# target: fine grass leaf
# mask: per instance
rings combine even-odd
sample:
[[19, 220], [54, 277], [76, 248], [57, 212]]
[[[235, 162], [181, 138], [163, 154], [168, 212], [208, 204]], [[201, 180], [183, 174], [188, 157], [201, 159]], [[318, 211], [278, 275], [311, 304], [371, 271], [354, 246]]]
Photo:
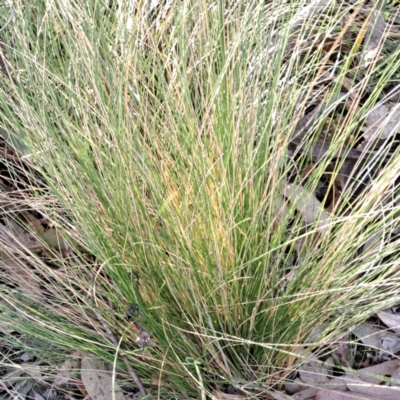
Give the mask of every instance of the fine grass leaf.
[[104, 364], [101, 360], [93, 358], [94, 357], [83, 355], [81, 363], [81, 378], [87, 392], [92, 400], [108, 400], [112, 399], [119, 400], [126, 400], [126, 398], [122, 392], [122, 390], [117, 383], [112, 381], [112, 377], [111, 373], [107, 371]]
[[[332, 137], [345, 140], [360, 130], [360, 124], [382, 100], [390, 85], [398, 81], [399, 50], [383, 51], [373, 57], [381, 64], [358, 74], [357, 56], [347, 54], [366, 19], [359, 13], [364, 4], [340, 3], [318, 0], [298, 2], [219, 2], [176, 2], [176, 8], [154, 0], [148, 9], [139, 2], [84, 2], [14, 2], [18, 17], [4, 34], [4, 51], [8, 56], [16, 83], [0, 73], [1, 124], [20, 135], [28, 149], [27, 157], [45, 181], [46, 191], [30, 188], [41, 207], [26, 207], [52, 217], [62, 232], [76, 229], [90, 254], [82, 254], [72, 242], [70, 252], [42, 252], [29, 260], [39, 277], [49, 276], [45, 301], [34, 314], [12, 289], [7, 291], [2, 307], [13, 319], [16, 303], [21, 309], [15, 327], [69, 350], [100, 354], [106, 366], [116, 356], [85, 298], [98, 302], [104, 322], [117, 337], [124, 337], [130, 362], [139, 375], [160, 371], [168, 377], [159, 388], [161, 398], [178, 398], [166, 392], [189, 393], [181, 398], [197, 398], [199, 381], [184, 359], [200, 359], [202, 378], [208, 385], [224, 376], [245, 376], [270, 388], [279, 385], [297, 366], [304, 340], [317, 325], [330, 324], [319, 340], [326, 343], [377, 312], [399, 302], [398, 237], [392, 234], [393, 227], [376, 222], [375, 215], [385, 194], [384, 174], [377, 176], [376, 190], [363, 193], [363, 200], [354, 205], [343, 195], [333, 217], [326, 212], [322, 193], [314, 194], [322, 178], [333, 182], [338, 167], [319, 162], [303, 191], [296, 177], [306, 163], [307, 154], [295, 154], [294, 163], [285, 157], [286, 145], [298, 119], [322, 102], [333, 106], [304, 126], [316, 140], [324, 120], [343, 108], [336, 95], [341, 89], [340, 77], [351, 79], [354, 106], [346, 110]], [[137, 304], [144, 328], [158, 339], [147, 361], [135, 357], [137, 333], [126, 330], [125, 305]], [[270, 228], [277, 217], [275, 204], [282, 200], [279, 182], [296, 182], [296, 193], [287, 193], [289, 208], [275, 231]], [[358, 249], [367, 241], [366, 231], [390, 238], [379, 252], [359, 255]], [[397, 159], [386, 169], [389, 177], [397, 176]], [[47, 189], [53, 190], [58, 202], [48, 202]], [[333, 226], [312, 242], [318, 224], [318, 230]], [[333, 140], [331, 156], [339, 150], [340, 142]], [[296, 271], [294, 279], [285, 281], [288, 271]], [[49, 244], [42, 236], [38, 242], [48, 250]], [[388, 15], [387, 28], [398, 24]], [[294, 248], [305, 235], [311, 240]]]
[[8, 143], [22, 155], [26, 154], [28, 150], [26, 146], [23, 144], [21, 140], [16, 134], [8, 132], [8, 131], [1, 127], [0, 128], [0, 137]]

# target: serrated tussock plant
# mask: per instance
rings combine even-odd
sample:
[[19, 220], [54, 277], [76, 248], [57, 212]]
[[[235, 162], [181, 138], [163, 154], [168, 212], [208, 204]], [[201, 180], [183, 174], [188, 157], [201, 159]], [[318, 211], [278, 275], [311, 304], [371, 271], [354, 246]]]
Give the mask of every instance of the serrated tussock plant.
[[[27, 292], [4, 289], [3, 315], [18, 331], [38, 336], [63, 348], [95, 353], [112, 363], [116, 349], [104, 327], [103, 321], [121, 342], [121, 351], [148, 387], [157, 375], [160, 392], [196, 398], [199, 391], [211, 392], [216, 382], [231, 382], [237, 377], [276, 388], [310, 350], [327, 346], [338, 334], [398, 300], [396, 183], [399, 162], [397, 155], [378, 172], [355, 203], [344, 190], [335, 211], [324, 209], [324, 197], [315, 202], [319, 183], [343, 144], [357, 132], [358, 125], [381, 100], [379, 90], [398, 76], [399, 49], [383, 55], [366, 68], [353, 68], [356, 53], [354, 32], [342, 23], [357, 6], [350, 2], [320, 2], [312, 10], [307, 2], [203, 1], [134, 2], [70, 2], [58, 1], [17, 5], [14, 19], [2, 37], [2, 57], [7, 60], [9, 74], [1, 75], [1, 125], [18, 137], [21, 157], [45, 184], [39, 191], [32, 187], [29, 195], [37, 210], [63, 232], [63, 250], [47, 249], [47, 259], [31, 253], [32, 279], [47, 279], [46, 288], [33, 298]], [[310, 131], [316, 138], [326, 127], [327, 116], [337, 105], [353, 101], [362, 87], [368, 87], [369, 98], [357, 112], [347, 112], [346, 123], [338, 126], [327, 157], [304, 174], [301, 170], [307, 163], [307, 152], [290, 153], [287, 146], [302, 116], [321, 102], [328, 106], [314, 121]], [[335, 60], [329, 52], [339, 35], [350, 49]], [[136, 343], [139, 326], [151, 335], [153, 345], [144, 350]], [[306, 341], [317, 326], [325, 328], [313, 344]], [[343, 79], [361, 82], [343, 94]], [[333, 171], [327, 181], [332, 186], [337, 177]], [[368, 241], [371, 251], [359, 252]]]

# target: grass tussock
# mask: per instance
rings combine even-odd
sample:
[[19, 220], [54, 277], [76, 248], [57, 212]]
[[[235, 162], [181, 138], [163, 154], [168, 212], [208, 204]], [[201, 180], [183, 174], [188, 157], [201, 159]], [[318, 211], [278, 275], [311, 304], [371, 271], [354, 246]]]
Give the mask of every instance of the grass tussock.
[[[358, 29], [363, 23], [344, 24], [358, 4], [327, 2], [312, 11], [306, 2], [204, 1], [170, 2], [112, 2], [37, 1], [15, 6], [16, 13], [11, 25], [2, 34], [1, 60], [7, 60], [7, 73], [1, 74], [1, 124], [14, 134], [23, 161], [31, 166], [32, 180], [25, 184], [24, 195], [42, 219], [59, 230], [58, 247], [44, 242], [41, 252], [20, 250], [24, 265], [28, 258], [30, 279], [40, 284], [35, 292], [2, 287], [2, 318], [20, 332], [28, 333], [62, 348], [94, 353], [112, 364], [117, 351], [124, 354], [147, 387], [157, 387], [161, 395], [194, 398], [212, 391], [216, 382], [231, 382], [237, 377], [276, 388], [304, 356], [304, 345], [316, 327], [326, 328], [309, 350], [322, 347], [344, 330], [400, 299], [398, 294], [396, 184], [400, 162], [396, 153], [354, 203], [344, 192], [335, 212], [326, 212], [323, 198], [317, 204], [313, 194], [332, 157], [314, 166], [308, 175], [292, 172], [305, 163], [305, 155], [289, 157], [286, 148], [299, 120], [310, 107], [324, 101], [334, 107], [338, 104], [344, 78], [359, 82], [344, 95], [345, 102], [353, 102], [363, 86], [369, 95], [359, 111], [346, 113], [346, 122], [337, 129], [344, 141], [353, 136], [359, 124], [381, 100], [379, 89], [398, 78], [399, 49], [376, 58], [367, 69], [354, 68]], [[329, 50], [339, 36], [350, 50], [333, 61]], [[153, 345], [143, 349], [135, 343], [142, 329], [150, 333]], [[104, 326], [109, 327], [121, 345], [118, 350]], [[340, 149], [342, 141], [332, 141], [331, 155]], [[321, 133], [323, 123], [315, 123], [312, 132]], [[126, 366], [117, 358], [119, 368], [126, 373]], [[359, 252], [367, 242], [371, 250]], [[317, 120], [325, 120], [329, 110]]]

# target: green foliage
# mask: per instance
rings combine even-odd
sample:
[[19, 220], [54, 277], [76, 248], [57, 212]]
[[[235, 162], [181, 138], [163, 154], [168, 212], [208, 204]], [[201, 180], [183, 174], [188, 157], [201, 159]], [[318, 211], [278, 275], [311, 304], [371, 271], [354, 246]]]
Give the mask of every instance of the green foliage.
[[[37, 168], [50, 190], [33, 194], [42, 200], [42, 211], [63, 230], [70, 249], [52, 283], [58, 287], [54, 299], [60, 307], [41, 297], [36, 300], [37, 313], [25, 313], [16, 324], [19, 329], [65, 348], [94, 352], [112, 363], [115, 347], [101, 328], [92, 308], [96, 308], [116, 336], [123, 339], [121, 347], [144, 382], [149, 384], [152, 372], [160, 376], [162, 393], [175, 390], [195, 399], [200, 386], [212, 392], [212, 383], [237, 376], [274, 386], [292, 371], [301, 357], [299, 351], [315, 327], [327, 326], [319, 345], [378, 310], [398, 301], [395, 241], [377, 253], [356, 254], [372, 233], [378, 236], [394, 229], [394, 211], [377, 220], [388, 185], [398, 167], [394, 161], [377, 180], [375, 192], [365, 191], [365, 199], [347, 215], [330, 215], [329, 226], [306, 225], [296, 201], [288, 203], [281, 190], [294, 166], [285, 154], [289, 137], [313, 96], [334, 98], [340, 88], [318, 88], [314, 81], [325, 57], [321, 44], [333, 33], [346, 10], [333, 8], [317, 16], [315, 23], [295, 26], [288, 23], [305, 4], [298, 2], [216, 2], [194, 1], [160, 4], [150, 12], [142, 3], [118, 2], [111, 8], [104, 2], [35, 1], [18, 7], [12, 27], [2, 34], [14, 81], [1, 76], [2, 125], [21, 136], [27, 149], [23, 157]], [[129, 305], [141, 310], [133, 318], [150, 334], [155, 344], [143, 351], [135, 344], [137, 333], [125, 314]], [[393, 56], [370, 70], [365, 79], [388, 82], [399, 68]], [[322, 168], [315, 168], [305, 187], [312, 193], [321, 177]], [[10, 292], [10, 303], [3, 303], [4, 313], [12, 307], [23, 310], [28, 307]], [[359, 115], [347, 124], [344, 135], [350, 138]], [[45, 202], [42, 193], [54, 195], [60, 206]], [[35, 268], [47, 272], [48, 265], [36, 257]], [[348, 62], [343, 58], [340, 73], [348, 73]], [[377, 102], [372, 100], [363, 109], [364, 116]], [[73, 311], [74, 321], [63, 310], [64, 306]], [[56, 261], [62, 256], [53, 250]]]

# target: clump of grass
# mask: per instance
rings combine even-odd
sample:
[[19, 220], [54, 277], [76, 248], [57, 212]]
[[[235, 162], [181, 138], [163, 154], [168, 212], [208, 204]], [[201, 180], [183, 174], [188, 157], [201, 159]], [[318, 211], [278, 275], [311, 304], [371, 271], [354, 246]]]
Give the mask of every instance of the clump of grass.
[[[148, 8], [145, 2], [108, 5], [102, 2], [38, 2], [17, 7], [14, 22], [4, 35], [4, 46], [13, 79], [2, 76], [2, 124], [19, 136], [26, 147], [21, 157], [36, 167], [49, 189], [30, 194], [38, 200], [51, 193], [60, 205], [42, 203], [41, 212], [65, 233], [64, 254], [51, 250], [57, 269], [49, 268], [49, 261], [33, 257], [34, 268], [51, 277], [46, 293], [34, 299], [34, 313], [25, 293], [8, 292], [2, 306], [5, 317], [13, 308], [19, 311], [20, 318], [6, 317], [19, 329], [66, 348], [95, 353], [112, 363], [116, 349], [104, 329], [103, 321], [121, 342], [121, 349], [148, 388], [153, 374], [163, 395], [176, 391], [188, 398], [211, 392], [216, 382], [231, 382], [237, 377], [275, 387], [298, 365], [302, 347], [316, 326], [327, 326], [317, 345], [326, 345], [330, 338], [392, 303], [398, 302], [396, 265], [398, 240], [387, 240], [397, 223], [393, 203], [383, 204], [398, 173], [396, 158], [374, 182], [374, 190], [365, 190], [363, 200], [346, 215], [332, 215], [321, 225], [322, 213], [305, 227], [302, 203], [308, 203], [323, 171], [316, 167], [300, 196], [283, 196], [294, 164], [286, 154], [287, 143], [300, 117], [315, 98], [336, 99], [340, 84], [324, 85], [317, 83], [324, 63], [323, 43], [340, 31], [340, 21], [353, 5], [330, 6], [301, 23], [293, 23], [306, 3], [256, 2], [173, 2]], [[366, 73], [365, 82], [383, 79], [387, 83], [399, 68], [396, 61], [382, 61]], [[144, 354], [136, 342], [139, 326], [151, 334], [154, 344]], [[353, 115], [341, 134], [350, 138], [357, 122], [376, 104], [370, 101], [360, 115]], [[381, 251], [359, 254], [358, 250], [373, 235], [382, 239]], [[348, 73], [346, 58], [340, 61], [342, 77]], [[127, 322], [130, 307], [134, 309], [132, 322]], [[333, 152], [341, 145], [333, 142]]]

